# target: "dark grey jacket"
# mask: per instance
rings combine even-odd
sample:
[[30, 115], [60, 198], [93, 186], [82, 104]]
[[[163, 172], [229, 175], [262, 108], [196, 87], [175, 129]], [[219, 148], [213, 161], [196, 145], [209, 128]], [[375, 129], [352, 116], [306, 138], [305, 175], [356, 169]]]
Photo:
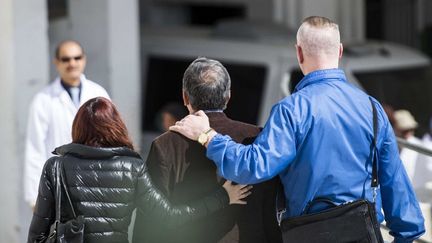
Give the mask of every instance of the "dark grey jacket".
[[[35, 242], [47, 236], [50, 226], [55, 219], [55, 160], [62, 160], [66, 182], [75, 209], [78, 215], [83, 215], [85, 219], [85, 243], [98, 242], [128, 242], [128, 229], [131, 219], [131, 213], [136, 207], [143, 212], [152, 216], [151, 218], [171, 227], [175, 227], [188, 221], [208, 215], [228, 205], [229, 198], [222, 186], [211, 195], [192, 203], [188, 206], [172, 207], [163, 195], [153, 186], [148, 174], [146, 165], [137, 153], [127, 148], [122, 147], [116, 148], [98, 148], [77, 144], [68, 144], [56, 149], [55, 153], [61, 156], [50, 158], [45, 164], [40, 181], [39, 192], [32, 221], [29, 229], [28, 242]], [[72, 214], [68, 204], [62, 200], [62, 220], [70, 219]]]

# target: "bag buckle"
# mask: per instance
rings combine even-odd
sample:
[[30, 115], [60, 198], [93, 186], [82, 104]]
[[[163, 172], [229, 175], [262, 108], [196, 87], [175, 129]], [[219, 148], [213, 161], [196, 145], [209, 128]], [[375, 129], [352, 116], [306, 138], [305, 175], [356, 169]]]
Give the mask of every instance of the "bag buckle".
[[283, 210], [278, 210], [278, 212], [276, 213], [278, 225], [281, 226], [282, 218], [283, 220], [283, 215], [286, 211], [286, 209], [281, 209]]

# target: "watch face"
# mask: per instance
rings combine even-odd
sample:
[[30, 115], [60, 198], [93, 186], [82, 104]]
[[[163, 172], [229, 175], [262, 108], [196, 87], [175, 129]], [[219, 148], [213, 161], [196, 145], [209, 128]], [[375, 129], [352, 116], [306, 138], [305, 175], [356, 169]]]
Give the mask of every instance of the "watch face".
[[207, 134], [203, 133], [201, 134], [200, 134], [198, 138], [198, 142], [203, 145], [207, 142], [208, 136]]

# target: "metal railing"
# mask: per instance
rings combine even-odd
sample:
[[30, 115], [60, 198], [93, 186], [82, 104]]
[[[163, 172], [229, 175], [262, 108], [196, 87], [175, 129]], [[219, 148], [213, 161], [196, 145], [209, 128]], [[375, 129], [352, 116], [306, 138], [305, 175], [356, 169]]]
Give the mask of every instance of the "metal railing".
[[400, 146], [410, 149], [422, 154], [432, 157], [432, 150], [428, 148], [424, 147], [426, 146], [411, 143], [404, 139], [397, 137], [397, 141]]

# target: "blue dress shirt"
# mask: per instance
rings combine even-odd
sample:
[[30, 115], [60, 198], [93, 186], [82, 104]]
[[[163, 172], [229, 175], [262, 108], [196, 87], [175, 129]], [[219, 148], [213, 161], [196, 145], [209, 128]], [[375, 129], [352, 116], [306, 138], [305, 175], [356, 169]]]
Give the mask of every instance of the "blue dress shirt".
[[[372, 201], [371, 176], [372, 165], [371, 154], [371, 147], [373, 136], [373, 119], [371, 103], [368, 95], [347, 81], [344, 73], [341, 69], [316, 70], [305, 76], [296, 87], [295, 92], [274, 105], [266, 125], [253, 144], [247, 146], [235, 143], [228, 136], [216, 135], [208, 145], [207, 156], [216, 163], [220, 174], [227, 179], [246, 184], [252, 184], [267, 180], [277, 175], [281, 177], [285, 192], [287, 212], [285, 217], [300, 216], [308, 202], [318, 196], [330, 198], [337, 204], [362, 198]], [[383, 220], [381, 209], [383, 209], [386, 221], [396, 242], [410, 242], [425, 232], [424, 221], [415, 195], [399, 156], [397, 144], [392, 128], [380, 104], [374, 99], [375, 105], [378, 111], [378, 133], [377, 137], [378, 159], [378, 172], [380, 185], [376, 204], [379, 221]]]

